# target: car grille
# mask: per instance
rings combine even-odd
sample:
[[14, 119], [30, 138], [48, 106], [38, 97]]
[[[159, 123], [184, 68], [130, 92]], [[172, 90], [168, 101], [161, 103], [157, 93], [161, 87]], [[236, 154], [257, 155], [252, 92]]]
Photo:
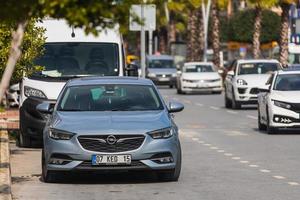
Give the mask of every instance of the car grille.
[[121, 165], [96, 165], [92, 165], [91, 161], [85, 161], [81, 163], [81, 164], [76, 167], [76, 169], [81, 170], [90, 170], [94, 169], [99, 170], [123, 170], [140, 169], [147, 169], [148, 167], [146, 165], [139, 161], [135, 161], [133, 160], [130, 165], [125, 165], [127, 164]]
[[[79, 142], [84, 149], [91, 151], [109, 153], [122, 152], [131, 151], [139, 148], [142, 144], [146, 136], [142, 135], [101, 135], [93, 136], [95, 135], [91, 136], [79, 136], [78, 139]], [[108, 138], [109, 136], [113, 136], [115, 138], [115, 142], [113, 143], [109, 143]]]
[[250, 90], [250, 94], [258, 94], [259, 92], [258, 88], [253, 88]]

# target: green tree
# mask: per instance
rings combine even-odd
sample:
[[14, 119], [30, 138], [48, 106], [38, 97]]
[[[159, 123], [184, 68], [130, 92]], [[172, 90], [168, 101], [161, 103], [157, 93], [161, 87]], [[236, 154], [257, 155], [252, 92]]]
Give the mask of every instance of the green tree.
[[275, 5], [277, 0], [246, 0], [255, 7], [255, 14], [253, 32], [253, 57], [257, 59], [258, 58], [261, 56], [260, 46], [260, 42], [262, 23], [262, 13], [263, 9], [269, 8]]
[[0, 7], [3, 8], [0, 13], [0, 20], [8, 23], [8, 22], [16, 24], [16, 30], [12, 32], [12, 39], [10, 53], [1, 81], [0, 88], [0, 99], [1, 101], [5, 91], [8, 86], [17, 61], [19, 60], [21, 53], [20, 49], [23, 39], [25, 30], [29, 20], [33, 18], [42, 18], [46, 16], [54, 18], [65, 18], [70, 25], [83, 28], [87, 33], [91, 32], [95, 34], [99, 31], [99, 28], [113, 27], [116, 22], [123, 24], [129, 19], [123, 16], [128, 16], [129, 7], [133, 3], [139, 3], [139, 0], [123, 0], [121, 1], [113, 0], [100, 1], [88, 0], [13, 0], [0, 1]]

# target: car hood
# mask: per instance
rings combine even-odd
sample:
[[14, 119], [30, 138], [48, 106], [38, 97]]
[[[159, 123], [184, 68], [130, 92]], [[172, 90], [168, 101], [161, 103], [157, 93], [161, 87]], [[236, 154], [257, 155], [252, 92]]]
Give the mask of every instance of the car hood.
[[245, 80], [248, 84], [248, 85], [255, 86], [259, 87], [259, 86], [264, 88], [264, 87], [270, 76], [270, 74], [252, 74], [250, 75], [240, 75], [235, 78], [237, 79], [241, 79]]
[[200, 73], [183, 73], [182, 76], [183, 79], [196, 80], [209, 80], [220, 79], [220, 75], [219, 77], [218, 73], [214, 72], [202, 72]]
[[161, 74], [176, 74], [177, 71], [176, 68], [148, 68], [147, 71], [148, 69], [148, 73]]
[[292, 103], [300, 103], [300, 91], [277, 91], [273, 90], [271, 95], [271, 99], [279, 101], [287, 102]]
[[169, 115], [166, 111], [147, 111], [125, 112], [118, 112], [115, 111], [111, 112], [55, 112], [53, 120], [52, 127], [61, 130], [63, 130], [79, 134], [120, 134], [131, 134], [144, 133], [155, 130], [171, 126], [171, 121]]

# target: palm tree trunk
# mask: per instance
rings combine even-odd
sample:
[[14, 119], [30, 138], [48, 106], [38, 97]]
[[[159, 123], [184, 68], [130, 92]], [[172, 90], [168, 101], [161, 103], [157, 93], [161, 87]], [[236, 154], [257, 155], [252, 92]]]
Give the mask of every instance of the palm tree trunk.
[[172, 12], [170, 12], [170, 20], [168, 24], [168, 49], [171, 50], [171, 44], [176, 41], [176, 27], [174, 17], [174, 13]]
[[288, 41], [289, 21], [289, 13], [290, 5], [288, 4], [283, 3], [280, 5], [282, 10], [281, 22], [280, 39], [279, 43], [280, 47], [279, 54], [279, 61], [282, 65], [283, 67], [287, 67], [288, 65]]
[[196, 44], [195, 45], [194, 57], [194, 61], [201, 61], [203, 59], [204, 47], [204, 24], [203, 20], [201, 6], [198, 10], [197, 8], [196, 18], [197, 22], [196, 21], [197, 31], [195, 37]]
[[162, 28], [161, 28], [158, 33], [159, 35], [159, 51], [161, 54], [165, 54], [167, 53], [167, 49], [166, 36], [165, 36], [166, 34], [164, 29]]
[[260, 43], [261, 29], [262, 13], [262, 9], [260, 7], [256, 7], [255, 10], [255, 19], [254, 24], [253, 41], [253, 57], [256, 59], [260, 58], [261, 54], [260, 47]]
[[219, 13], [219, 9], [216, 0], [213, 0], [212, 5], [212, 31], [212, 46], [214, 54], [213, 55], [213, 62], [215, 66], [219, 68], [220, 66], [220, 26]]
[[197, 41], [195, 39], [198, 37], [196, 36], [197, 30], [197, 10], [195, 9], [193, 10], [192, 10], [191, 14], [188, 20], [188, 24], [187, 31], [188, 32], [187, 37], [187, 57], [186, 59], [188, 62], [195, 61], [195, 45]]
[[25, 30], [27, 23], [26, 19], [25, 21], [19, 22], [17, 28], [17, 30], [12, 32], [12, 37], [10, 53], [8, 59], [5, 70], [2, 77], [0, 85], [0, 101], [2, 100], [5, 93], [10, 83], [11, 78], [15, 68], [15, 66], [17, 62], [21, 56], [21, 52], [22, 53], [20, 48], [23, 40]]

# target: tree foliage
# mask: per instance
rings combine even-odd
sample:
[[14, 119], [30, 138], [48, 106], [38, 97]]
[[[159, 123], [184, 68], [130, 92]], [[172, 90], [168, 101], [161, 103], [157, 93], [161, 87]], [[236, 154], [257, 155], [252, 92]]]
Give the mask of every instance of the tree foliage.
[[[255, 15], [255, 13], [253, 9], [249, 9], [247, 10], [241, 11], [237, 13], [229, 20], [228, 25], [228, 30], [224, 29], [224, 25], [222, 31], [227, 32], [228, 40], [229, 41], [234, 41], [241, 42], [252, 43], [253, 33], [253, 27]], [[279, 16], [275, 13], [269, 10], [264, 10], [262, 16], [263, 14], [262, 25], [262, 30], [261, 37], [260, 39], [262, 43], [265, 43], [273, 41], [279, 41], [280, 25], [280, 16]]]
[[[23, 43], [21, 48], [23, 53], [19, 61], [16, 66], [13, 78], [12, 79], [12, 83], [18, 82], [22, 78], [24, 73], [29, 74], [33, 72], [33, 69], [36, 69], [37, 66], [33, 67], [33, 60], [43, 52], [43, 45], [45, 41], [44, 33], [44, 29], [40, 27], [35, 26], [35, 21], [33, 20], [28, 23], [25, 33]], [[11, 42], [11, 30], [15, 28], [16, 23], [1, 23], [0, 26], [0, 76], [2, 76], [9, 54]]]

